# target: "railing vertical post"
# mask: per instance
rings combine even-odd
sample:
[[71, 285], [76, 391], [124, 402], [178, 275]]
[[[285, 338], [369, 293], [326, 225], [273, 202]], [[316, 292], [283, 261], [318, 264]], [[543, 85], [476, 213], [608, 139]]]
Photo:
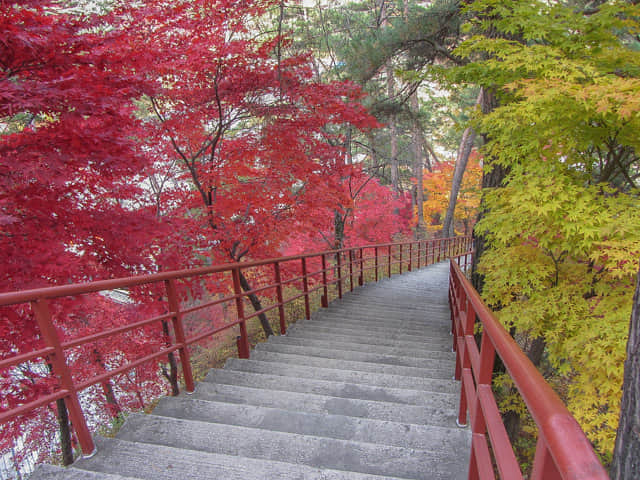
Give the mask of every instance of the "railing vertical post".
[[426, 242], [425, 240], [425, 248], [424, 252], [425, 262], [425, 266], [428, 266], [429, 264], [428, 253], [429, 247], [429, 243], [431, 243], [427, 240]]
[[374, 246], [375, 266], [375, 281], [378, 282], [379, 276], [379, 262], [378, 255], [379, 253], [377, 245], [375, 248]]
[[184, 333], [183, 318], [181, 311], [174, 278], [165, 281], [165, 285], [169, 309], [172, 314], [171, 318], [176, 342], [180, 346], [178, 350], [184, 378], [186, 393], [192, 393], [195, 388], [188, 349]]
[[417, 268], [420, 269], [421, 267], [421, 261], [422, 251], [421, 246], [422, 242], [418, 240], [417, 249], [418, 263]]
[[54, 349], [54, 353], [49, 356], [47, 360], [50, 362], [53, 374], [59, 379], [61, 387], [70, 393], [64, 397], [64, 401], [69, 414], [70, 419], [79, 441], [83, 454], [90, 455], [94, 453], [96, 449], [84, 415], [79, 400], [72, 376], [65, 359], [58, 332], [52, 321], [51, 315], [48, 304], [46, 300], [37, 300], [30, 303], [35, 317], [44, 340], [47, 346]]
[[364, 250], [365, 249], [361, 248], [359, 249], [360, 261], [360, 270], [358, 282], [360, 286], [364, 285], [364, 254], [363, 256]]
[[353, 250], [349, 248], [349, 256], [348, 254], [349, 262], [349, 267], [350, 287], [350, 291], [353, 291], [354, 287], [353, 266]]
[[403, 252], [403, 245], [404, 244], [400, 243], [399, 248], [399, 274], [402, 274], [402, 264], [403, 260], [402, 256]]
[[560, 475], [549, 450], [545, 439], [543, 433], [539, 431], [533, 466], [530, 479], [533, 480], [562, 480], [562, 476]]
[[462, 331], [457, 331], [461, 342], [462, 348], [457, 348], [456, 374], [461, 373], [462, 382], [458, 418], [458, 425], [466, 424], [467, 410], [467, 393], [465, 390], [464, 374], [465, 370], [471, 371], [471, 363], [470, 354], [467, 350], [465, 337], [473, 335], [475, 320], [475, 311], [469, 298], [463, 293], [464, 289], [460, 288], [463, 299], [465, 310], [464, 323], [462, 326]]
[[239, 267], [235, 267], [232, 271], [233, 284], [236, 302], [237, 317], [240, 322], [240, 336], [237, 337], [237, 345], [239, 358], [248, 359], [250, 356], [250, 349], [244, 312], [244, 307], [240, 279], [240, 271]]
[[274, 277], [276, 284], [276, 297], [278, 304], [279, 319], [280, 331], [281, 335], [286, 334], [286, 319], [284, 307], [283, 293], [282, 288], [281, 271], [279, 262], [274, 262]]
[[430, 248], [431, 240], [430, 240], [425, 243], [425, 265], [430, 265], [429, 258], [429, 250]]
[[322, 253], [321, 258], [322, 271], [323, 291], [323, 295], [321, 299], [321, 304], [323, 308], [328, 308], [328, 298], [327, 275], [327, 268], [326, 255]]
[[[477, 379], [477, 392], [482, 385], [491, 389], [491, 385], [495, 356], [495, 348], [488, 335], [483, 333], [481, 341], [479, 369]], [[475, 413], [475, 418], [472, 419], [471, 428], [473, 434], [482, 434], [486, 433], [486, 425], [484, 416], [482, 413], [482, 407], [480, 401], [480, 395], [477, 393], [473, 410]]]
[[342, 296], [342, 272], [341, 253], [343, 252], [339, 252], [336, 254], [337, 262], [338, 280], [337, 284], [338, 292], [338, 296], [341, 300]]
[[390, 244], [388, 247], [388, 277], [391, 278], [392, 274], [392, 247]]
[[409, 246], [409, 256], [408, 271], [410, 272], [412, 271], [413, 255], [413, 243], [410, 243]]
[[309, 290], [308, 277], [306, 257], [301, 257], [301, 261], [303, 280], [303, 288], [305, 307], [305, 317], [307, 320], [310, 319], [310, 311]]

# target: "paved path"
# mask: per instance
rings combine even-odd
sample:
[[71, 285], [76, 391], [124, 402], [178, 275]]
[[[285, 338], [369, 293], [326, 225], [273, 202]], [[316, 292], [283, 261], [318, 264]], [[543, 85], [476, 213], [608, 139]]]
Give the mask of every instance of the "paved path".
[[223, 369], [213, 369], [192, 395], [163, 398], [151, 415], [131, 414], [115, 439], [96, 438], [98, 453], [92, 458], [79, 460], [71, 468], [40, 466], [32, 479], [264, 480], [274, 479], [361, 480], [405, 479], [466, 479], [470, 442], [470, 430], [457, 428], [455, 422], [459, 385], [452, 380], [455, 359], [451, 349], [449, 310], [447, 302], [448, 262], [444, 262], [360, 288], [291, 328], [286, 336], [272, 337], [253, 351], [250, 360], [230, 359]]

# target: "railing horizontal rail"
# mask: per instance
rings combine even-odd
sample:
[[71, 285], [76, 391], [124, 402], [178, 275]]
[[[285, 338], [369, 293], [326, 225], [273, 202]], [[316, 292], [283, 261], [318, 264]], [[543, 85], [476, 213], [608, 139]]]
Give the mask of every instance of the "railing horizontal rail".
[[43, 396], [38, 399], [15, 408], [4, 412], [0, 413], [0, 423], [8, 421], [16, 417], [34, 410], [69, 395], [69, 391], [65, 389], [61, 389], [54, 393], [49, 395]]
[[152, 324], [153, 323], [168, 319], [172, 317], [174, 313], [170, 311], [170, 313], [162, 315], [139, 321], [134, 323], [111, 329], [98, 333], [81, 337], [64, 342], [61, 343], [61, 347], [66, 350], [72, 348], [88, 343], [94, 342], [104, 338], [110, 337]]
[[[172, 279], [182, 279], [230, 271], [236, 268], [246, 269], [308, 258], [333, 255], [346, 252], [354, 249], [346, 248], [339, 250], [330, 250], [319, 252], [261, 260], [236, 263], [229, 263], [216, 266], [177, 270], [129, 277], [57, 286], [32, 289], [14, 292], [6, 292], [0, 293], [0, 306], [24, 303], [39, 299], [49, 299], [105, 291], [121, 289], [146, 284], [157, 283]], [[399, 245], [406, 245], [417, 242], [406, 241], [394, 243], [367, 245], [363, 247], [368, 249]], [[459, 239], [468, 237], [455, 237]]]
[[[394, 273], [391, 265], [400, 265], [395, 271], [402, 273], [404, 267], [411, 269], [423, 259], [425, 265], [468, 250], [471, 244], [470, 237], [458, 237], [446, 240], [412, 241], [355, 247], [270, 259], [164, 272], [145, 275], [13, 292], [0, 293], [0, 308], [29, 303], [35, 324], [33, 350], [29, 352], [1, 352], [0, 369], [6, 370], [42, 358], [48, 363], [52, 377], [58, 377], [56, 391], [21, 405], [15, 406], [0, 414], [0, 421], [7, 421], [63, 398], [83, 452], [88, 455], [95, 450], [85, 416], [80, 406], [78, 393], [91, 386], [108, 382], [144, 364], [170, 358], [177, 353], [179, 357], [185, 389], [192, 392], [194, 385], [188, 346], [235, 327], [239, 327], [238, 353], [241, 358], [248, 358], [250, 349], [246, 321], [277, 309], [281, 334], [286, 333], [286, 313], [283, 306], [303, 297], [306, 318], [310, 317], [311, 307], [310, 296], [320, 294], [322, 306], [328, 306], [330, 286], [340, 298], [347, 287], [351, 289], [366, 282], [364, 272], [375, 271], [375, 279]], [[65, 315], [57, 311], [55, 318], [49, 306], [55, 299], [156, 284], [153, 291], [154, 299], [166, 310], [163, 314], [65, 340]], [[74, 379], [71, 364], [79, 353], [77, 348], [126, 333], [143, 327], [158, 328], [147, 333], [155, 342], [152, 353], [146, 350], [141, 358], [128, 359], [119, 353], [123, 363], [108, 369], [103, 365], [89, 378]], [[216, 274], [224, 275], [221, 295], [230, 292], [222, 298], [206, 299], [196, 305], [182, 306], [178, 289], [189, 281]], [[207, 328], [195, 334], [185, 335], [184, 316], [218, 305], [235, 303], [235, 320], [216, 327]], [[241, 280], [242, 272], [259, 268], [257, 278], [268, 284], [245, 290]], [[276, 299], [275, 303], [264, 307], [256, 306], [255, 299], [258, 293]], [[282, 288], [293, 283], [299, 292], [285, 299]], [[255, 311], [249, 314], [244, 311], [246, 299], [251, 301]], [[98, 357], [108, 352], [93, 352], [99, 346], [93, 345], [90, 354], [97, 353]], [[174, 377], [171, 389], [176, 393], [179, 387]], [[194, 302], [193, 298], [185, 295], [185, 301]], [[203, 282], [199, 282], [199, 291], [205, 288]], [[17, 314], [25, 315], [21, 305]], [[285, 272], [294, 277], [283, 278]], [[164, 294], [158, 292], [159, 287], [164, 289]], [[310, 265], [315, 271], [307, 271]], [[89, 375], [83, 371], [81, 377]]]
[[24, 363], [40, 358], [45, 357], [55, 352], [55, 350], [50, 347], [41, 349], [14, 356], [4, 360], [0, 361], [0, 369], [7, 368], [19, 364]]
[[105, 381], [135, 368], [150, 361], [176, 351], [185, 346], [182, 344], [175, 344], [170, 347], [164, 348], [158, 351], [135, 360], [109, 371], [86, 380], [78, 383], [76, 386], [76, 390], [82, 390], [94, 385]]
[[[493, 468], [494, 460], [501, 478], [510, 480], [523, 478], [498, 410], [491, 386], [495, 354], [499, 355], [509, 375], [517, 388], [538, 428], [538, 443], [530, 480], [582, 479], [601, 480], [609, 478], [582, 429], [555, 392], [482, 300], [465, 276], [460, 266], [451, 260], [449, 296], [452, 315], [452, 329], [456, 354], [456, 378], [461, 379], [462, 383], [458, 423], [465, 424], [469, 414], [474, 444], [471, 455], [469, 478], [493, 478]], [[476, 320], [483, 325], [479, 351], [474, 331]], [[487, 433], [491, 449], [485, 447]]]

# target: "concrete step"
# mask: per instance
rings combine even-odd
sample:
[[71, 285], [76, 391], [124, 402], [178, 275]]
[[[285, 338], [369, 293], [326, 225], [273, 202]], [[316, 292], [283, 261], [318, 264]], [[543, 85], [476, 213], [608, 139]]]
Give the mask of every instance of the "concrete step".
[[350, 361], [343, 359], [323, 358], [305, 355], [280, 353], [260, 349], [254, 350], [251, 354], [251, 359], [257, 361], [283, 363], [290, 365], [295, 365], [324, 368], [337, 369], [394, 375], [409, 377], [434, 378], [451, 380], [451, 373], [448, 368], [421, 368], [366, 362]]
[[[396, 288], [390, 282], [385, 285], [379, 284], [371, 284], [364, 288], [353, 292], [349, 292], [344, 295], [342, 299], [337, 299], [331, 305], [350, 306], [350, 305], [359, 306], [366, 306], [368, 301], [372, 306], [378, 306], [382, 309], [407, 311], [407, 313], [416, 312], [427, 312], [437, 310], [448, 309], [448, 289], [443, 292], [438, 290], [434, 292], [426, 288], [410, 291], [405, 287]], [[436, 294], [430, 296], [430, 292]]]
[[330, 438], [411, 448], [433, 451], [448, 451], [469, 443], [469, 436], [467, 431], [458, 427], [450, 428], [438, 426], [421, 425], [332, 414], [307, 412], [242, 404], [229, 403], [196, 399], [189, 396], [163, 398], [153, 412], [154, 415], [206, 422], [228, 424], [267, 430], [317, 436]]
[[71, 467], [62, 467], [43, 464], [37, 466], [34, 472], [29, 476], [29, 480], [135, 480], [135, 478], [130, 476], [125, 477], [120, 475], [100, 472], [94, 472]]
[[370, 299], [362, 299], [362, 302], [348, 302], [338, 300], [331, 303], [328, 308], [321, 310], [324, 312], [334, 313], [357, 317], [371, 317], [383, 319], [387, 317], [397, 317], [412, 321], [429, 323], [435, 320], [450, 317], [449, 307], [446, 305], [424, 309], [407, 309], [400, 306], [396, 307], [385, 306]]
[[[390, 333], [396, 332], [398, 333], [422, 335], [426, 332], [433, 330], [439, 331], [441, 325], [412, 323], [404, 320], [396, 321], [393, 319], [375, 320], [371, 319], [355, 319], [335, 314], [331, 314], [322, 312], [323, 314], [312, 316], [311, 321], [300, 320], [295, 324], [313, 324], [331, 326], [342, 326], [347, 328], [356, 329], [363, 328], [373, 332]], [[449, 333], [450, 327], [450, 322], [442, 322], [442, 326], [447, 333]]]
[[450, 313], [446, 313], [428, 316], [413, 316], [405, 315], [403, 316], [396, 312], [380, 312], [371, 307], [367, 311], [363, 308], [362, 312], [350, 312], [344, 309], [340, 309], [332, 310], [330, 306], [329, 308], [316, 313], [311, 316], [311, 320], [326, 318], [331, 318], [358, 321], [365, 321], [373, 324], [382, 323], [382, 326], [395, 325], [404, 325], [415, 328], [430, 328], [444, 324], [450, 323]]
[[[451, 473], [458, 473], [452, 478], [460, 478], [464, 474], [459, 465], [440, 452], [352, 441], [251, 428], [241, 426], [210, 423], [150, 415], [133, 414], [127, 420], [118, 434], [119, 439], [216, 454], [233, 455], [237, 458], [262, 459], [292, 463], [311, 467], [415, 479], [448, 478]], [[430, 465], [429, 471], [425, 471], [424, 465]]]
[[281, 376], [294, 380], [305, 379], [347, 383], [359, 388], [365, 386], [378, 387], [394, 389], [405, 389], [429, 392], [436, 392], [457, 393], [459, 389], [458, 383], [450, 379], [438, 379], [407, 376], [340, 369], [335, 369], [275, 362], [264, 362], [256, 360], [231, 358], [226, 362], [225, 370]]
[[424, 339], [424, 342], [419, 338], [413, 337], [413, 340], [405, 339], [386, 338], [373, 335], [368, 335], [365, 333], [359, 334], [355, 332], [348, 332], [344, 331], [340, 332], [325, 331], [321, 328], [308, 328], [290, 329], [287, 333], [287, 337], [291, 338], [310, 339], [314, 340], [317, 339], [340, 342], [347, 344], [355, 343], [372, 346], [369, 348], [374, 348], [378, 346], [387, 347], [404, 347], [408, 351], [425, 349], [431, 351], [441, 351], [446, 352], [451, 350], [452, 338], [436, 339]]
[[446, 378], [451, 378], [455, 365], [455, 358], [452, 354], [448, 354], [446, 359], [386, 355], [364, 351], [354, 351], [334, 349], [327, 347], [323, 348], [305, 345], [295, 345], [291, 342], [287, 343], [278, 343], [274, 341], [269, 341], [257, 345], [252, 355], [259, 352], [270, 352], [306, 356], [310, 358], [316, 357], [325, 360], [347, 361], [364, 362], [382, 365], [394, 365], [421, 368], [431, 370], [437, 369], [445, 372]]
[[449, 346], [447, 351], [443, 351], [442, 346], [438, 347], [431, 347], [427, 344], [419, 348], [410, 348], [406, 346], [390, 346], [378, 345], [355, 342], [351, 338], [337, 337], [332, 338], [326, 337], [318, 338], [296, 337], [295, 336], [270, 336], [269, 342], [273, 343], [314, 347], [353, 351], [366, 352], [382, 355], [403, 356], [432, 359], [443, 359], [448, 360], [455, 359], [454, 353], [451, 352], [451, 347]]
[[339, 324], [327, 324], [312, 320], [299, 322], [289, 328], [286, 334], [309, 333], [321, 333], [338, 336], [354, 336], [365, 339], [401, 342], [409, 342], [423, 344], [438, 344], [444, 342], [452, 342], [447, 328], [442, 328], [442, 331], [431, 332], [434, 329], [427, 330], [414, 334], [408, 334], [399, 329], [394, 331], [382, 332], [378, 332], [370, 330], [366, 327], [362, 328], [351, 327]]
[[216, 479], [233, 480], [258, 480], [273, 479], [308, 480], [391, 480], [391, 477], [363, 474], [310, 467], [304, 465], [227, 455], [123, 440], [102, 438], [97, 442], [99, 454], [87, 459], [82, 459], [75, 463], [77, 468], [99, 472], [113, 472], [146, 480], [210, 480]]
[[296, 411], [348, 416], [423, 425], [435, 425], [447, 427], [455, 426], [458, 396], [444, 394], [432, 397], [427, 405], [415, 405], [337, 396], [320, 393], [310, 393], [236, 385], [202, 382], [197, 385], [195, 392], [188, 398], [260, 406]]
[[413, 405], [428, 405], [436, 399], [447, 401], [454, 408], [458, 395], [453, 392], [454, 388], [449, 388], [447, 392], [428, 392], [420, 390], [384, 387], [336, 381], [321, 380], [309, 378], [290, 377], [281, 375], [273, 375], [262, 373], [214, 369], [207, 374], [205, 382], [226, 384], [285, 391], [326, 395], [338, 397], [389, 402]]

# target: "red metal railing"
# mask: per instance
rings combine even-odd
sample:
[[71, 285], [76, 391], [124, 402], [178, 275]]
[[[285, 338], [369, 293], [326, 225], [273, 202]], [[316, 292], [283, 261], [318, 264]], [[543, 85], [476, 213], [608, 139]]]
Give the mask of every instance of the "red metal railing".
[[[458, 256], [458, 262], [451, 261], [449, 297], [452, 315], [453, 348], [456, 352], [456, 364], [455, 379], [462, 380], [458, 424], [465, 424], [469, 413], [472, 435], [472, 443], [469, 472], [469, 479], [494, 479], [494, 464], [501, 479], [522, 480], [523, 476], [506, 432], [491, 386], [495, 355], [498, 354], [522, 397], [538, 428], [538, 438], [533, 467], [529, 480], [590, 479], [604, 480], [609, 478], [581, 428], [557, 395], [484, 303], [464, 275], [459, 265], [466, 266], [469, 256], [465, 254], [463, 262]], [[475, 322], [481, 322], [482, 330], [479, 350], [474, 335]]]
[[[156, 274], [0, 294], [0, 306], [30, 304], [41, 337], [46, 347], [18, 354], [1, 352], [0, 370], [44, 358], [59, 381], [59, 388], [51, 393], [0, 413], [0, 424], [63, 398], [84, 455], [91, 454], [95, 448], [86, 419], [80, 404], [79, 393], [89, 387], [109, 380], [148, 362], [159, 360], [174, 352], [178, 352], [186, 391], [191, 392], [195, 389], [188, 346], [238, 325], [240, 334], [237, 338], [238, 355], [248, 359], [250, 350], [246, 321], [263, 313], [277, 309], [281, 335], [286, 332], [285, 305], [304, 297], [305, 317], [309, 318], [311, 314], [310, 295], [320, 291], [322, 307], [327, 307], [329, 300], [329, 287], [335, 286], [338, 297], [342, 297], [347, 280], [351, 291], [357, 285], [365, 283], [367, 273], [376, 281], [385, 274], [391, 276], [394, 265], [399, 272], [434, 263], [469, 250], [471, 238], [460, 237], [454, 238], [367, 246], [258, 261], [166, 272]], [[96, 333], [66, 340], [54, 323], [49, 302], [66, 297], [163, 283], [167, 313]], [[170, 322], [172, 328], [171, 343], [157, 351], [82, 381], [75, 381], [69, 364], [69, 349], [159, 323]], [[176, 282], [223, 273], [231, 274], [233, 294], [184, 308], [180, 301]], [[213, 327], [189, 337], [185, 333], [183, 317], [188, 314], [224, 303], [235, 305], [236, 320], [218, 327]], [[266, 269], [272, 268], [273, 282], [244, 292], [241, 283], [241, 273], [251, 269]], [[251, 314], [245, 313], [245, 299], [258, 293], [275, 297], [275, 303]], [[284, 286], [301, 286], [302, 292], [284, 299]], [[288, 269], [301, 274], [284, 280], [283, 272]], [[320, 264], [319, 270], [309, 271], [309, 266]], [[160, 328], [157, 335], [164, 335]]]

